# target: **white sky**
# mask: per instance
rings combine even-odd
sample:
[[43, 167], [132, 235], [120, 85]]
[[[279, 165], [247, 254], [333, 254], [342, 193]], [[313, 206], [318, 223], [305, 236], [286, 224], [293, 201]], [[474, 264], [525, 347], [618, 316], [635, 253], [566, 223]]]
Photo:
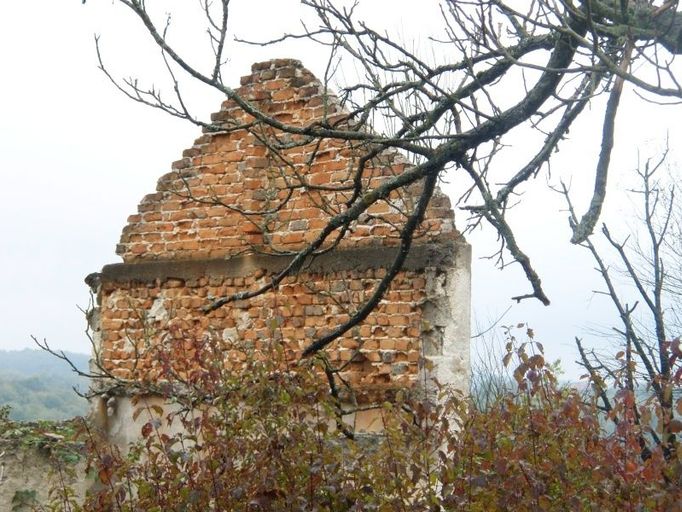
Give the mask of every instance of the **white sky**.
[[[129, 101], [114, 89], [97, 67], [92, 33], [101, 33], [105, 59], [118, 73], [153, 78], [160, 69], [155, 50], [124, 8], [104, 0], [77, 1], [21, 0], [0, 5], [0, 49], [4, 71], [0, 83], [0, 173], [3, 193], [0, 202], [0, 312], [0, 348], [13, 349], [31, 346], [30, 334], [47, 339], [54, 347], [83, 352], [89, 351], [83, 315], [76, 307], [88, 304], [88, 290], [82, 278], [106, 264], [120, 261], [113, 251], [128, 215], [134, 213], [140, 198], [154, 190], [156, 182], [199, 134], [199, 129]], [[614, 319], [609, 301], [591, 293], [600, 286], [586, 252], [567, 243], [570, 236], [561, 199], [547, 190], [545, 180], [537, 180], [525, 193], [534, 203], [523, 204], [511, 218], [519, 240], [539, 272], [552, 303], [549, 308], [531, 300], [511, 308], [503, 323], [529, 322], [552, 359], [562, 357], [569, 376], [575, 376], [573, 336], [585, 337], [587, 342], [604, 343], [585, 332], [596, 325], [606, 329]], [[680, 107], [659, 107], [639, 101], [632, 93], [625, 93], [612, 165], [612, 184], [606, 212], [616, 231], [627, 232], [621, 221], [633, 207], [622, 195], [640, 149], [645, 156], [661, 146], [668, 132], [672, 148], [680, 144]], [[492, 251], [494, 236], [488, 231], [468, 237], [474, 248], [473, 303], [475, 320], [483, 326], [507, 309], [510, 297], [530, 290], [517, 266], [501, 272], [480, 257]], [[597, 152], [602, 110], [596, 109], [575, 126], [552, 167], [554, 184], [559, 176], [572, 176], [574, 196], [581, 196], [580, 210], [587, 204]], [[282, 29], [295, 26], [302, 14], [298, 0], [234, 0], [233, 18], [238, 34], [256, 39], [277, 35]], [[400, 26], [398, 32], [407, 40], [434, 29], [433, 0], [423, 2], [378, 0], [363, 3], [369, 20]], [[238, 85], [238, 77], [248, 73], [250, 63], [275, 57], [296, 57], [320, 77], [325, 67], [325, 53], [309, 44], [294, 44], [280, 49], [240, 48], [232, 55], [229, 82]], [[221, 99], [200, 90], [188, 89], [200, 112], [217, 111]], [[444, 187], [455, 196], [458, 192], [456, 185]], [[199, 31], [190, 44], [202, 41]], [[460, 227], [466, 214], [458, 213]]]

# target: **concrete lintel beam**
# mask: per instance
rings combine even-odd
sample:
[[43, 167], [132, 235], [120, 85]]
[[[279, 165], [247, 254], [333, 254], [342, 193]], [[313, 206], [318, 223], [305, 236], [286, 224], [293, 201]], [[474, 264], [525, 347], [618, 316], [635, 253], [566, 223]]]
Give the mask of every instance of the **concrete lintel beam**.
[[[224, 259], [186, 260], [163, 260], [133, 263], [122, 263], [106, 265], [96, 277], [100, 282], [153, 282], [157, 280], [178, 279], [189, 280], [204, 276], [217, 277], [242, 277], [250, 275], [259, 270], [263, 270], [267, 273], [276, 273], [285, 267], [290, 260], [290, 256], [255, 254], [246, 254]], [[350, 270], [360, 271], [388, 267], [396, 256], [397, 247], [361, 247], [332, 251], [312, 258], [302, 267], [301, 272], [314, 273], [325, 273]], [[407, 270], [421, 270], [431, 267], [444, 268], [452, 268], [458, 259], [458, 254], [469, 247], [462, 239], [445, 242], [413, 246], [403, 268]], [[93, 280], [92, 273], [87, 279]]]

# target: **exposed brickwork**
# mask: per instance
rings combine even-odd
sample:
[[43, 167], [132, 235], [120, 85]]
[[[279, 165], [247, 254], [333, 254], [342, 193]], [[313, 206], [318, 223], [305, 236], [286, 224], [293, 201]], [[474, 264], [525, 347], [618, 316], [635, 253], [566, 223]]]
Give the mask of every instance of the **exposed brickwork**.
[[[185, 281], [176, 279], [151, 284], [115, 283], [104, 284], [101, 292], [102, 302], [103, 357], [120, 377], [146, 378], [155, 374], [158, 362], [154, 357], [147, 357], [137, 362], [136, 371], [132, 373], [137, 353], [145, 353], [150, 344], [165, 343], [183, 357], [191, 357], [190, 346], [178, 345], [168, 333], [176, 326], [181, 337], [188, 332], [206, 332], [226, 339], [239, 340], [255, 350], [264, 349], [271, 340], [282, 341], [287, 359], [296, 362], [307, 344], [315, 337], [348, 318], [347, 306], [360, 305], [365, 295], [383, 274], [383, 270], [337, 272], [330, 274], [300, 274], [297, 279], [288, 279], [276, 293], [269, 293], [250, 300], [238, 302], [205, 315], [197, 312], [205, 304], [208, 296], [219, 296], [240, 291], [264, 279], [255, 277], [217, 279], [208, 277]], [[385, 303], [360, 326], [339, 340], [328, 355], [332, 363], [337, 364], [353, 360], [341, 376], [367, 391], [389, 386], [411, 384], [418, 374], [419, 344], [421, 321], [419, 305], [424, 297], [424, 278], [415, 272], [404, 272], [395, 281]], [[228, 363], [237, 363], [245, 357], [243, 352], [236, 350], [226, 356]], [[144, 318], [139, 312], [148, 312]]]
[[[276, 133], [265, 127], [222, 133], [205, 133], [173, 166], [173, 171], [159, 179], [156, 193], [146, 196], [124, 230], [117, 252], [127, 262], [156, 259], [220, 258], [252, 249], [270, 251], [289, 251], [298, 249], [315, 239], [332, 214], [341, 210], [352, 194], [353, 177], [358, 165], [358, 157], [368, 152], [366, 147], [353, 147], [350, 143], [326, 140], [275, 152], [264, 142], [276, 138], [283, 142], [295, 138]], [[252, 74], [243, 78], [237, 93], [253, 102], [259, 110], [277, 119], [298, 125], [320, 122], [343, 128], [345, 116], [333, 97], [325, 95], [322, 84], [296, 61], [276, 60], [254, 65]], [[341, 247], [381, 244], [396, 245], [398, 234], [395, 227], [404, 224], [404, 212], [411, 209], [414, 196], [405, 190], [372, 206], [341, 242]], [[402, 172], [408, 163], [396, 152], [381, 154], [369, 161], [362, 175], [363, 188], [372, 189], [388, 177]], [[434, 199], [420, 234], [428, 233], [430, 239], [453, 234], [452, 211], [447, 197], [439, 193]], [[252, 123], [254, 119], [229, 100], [212, 119], [230, 126]]]
[[[270, 147], [275, 137], [282, 143], [296, 139], [250, 123], [255, 120], [228, 100], [212, 120], [231, 129], [202, 135], [158, 182], [157, 191], [144, 198], [124, 229], [117, 252], [128, 265], [154, 261], [229, 259], [255, 252], [276, 253], [304, 248], [352, 196], [353, 177], [359, 159], [369, 148], [338, 141], [311, 143], [277, 151]], [[199, 336], [211, 335], [240, 340], [259, 350], [265, 339], [274, 339], [283, 344], [288, 360], [297, 360], [310, 342], [342, 322], [364, 302], [386, 270], [368, 267], [329, 272], [305, 271], [286, 279], [278, 289], [248, 301], [232, 303], [206, 315], [200, 311], [211, 299], [258, 287], [270, 278], [272, 270], [265, 268], [237, 276], [200, 275], [185, 279], [170, 275], [147, 282], [104, 279], [99, 290], [100, 316], [99, 335], [104, 362], [122, 378], [154, 378], [157, 361], [144, 355], [149, 348], [172, 339], [173, 325], [194, 331]], [[428, 297], [424, 269], [409, 269], [400, 272], [379, 308], [362, 324], [334, 343], [328, 351], [330, 361], [337, 366], [348, 362], [342, 376], [365, 392], [410, 385], [417, 379], [425, 325], [422, 306]], [[326, 95], [322, 84], [295, 60], [277, 60], [253, 65], [252, 74], [243, 78], [238, 93], [273, 118], [303, 126], [314, 122], [340, 127], [347, 125], [346, 115], [333, 96]], [[333, 251], [397, 245], [399, 230], [413, 206], [418, 189], [399, 191], [373, 206], [357, 221]], [[437, 191], [414, 243], [433, 244], [458, 239], [448, 198]], [[408, 165], [399, 153], [383, 153], [367, 162], [361, 177], [362, 188], [372, 189], [391, 176], [402, 172]], [[238, 364], [245, 353], [237, 351], [226, 355], [226, 365]], [[192, 356], [189, 344], [178, 357]], [[248, 123], [250, 129], [232, 129]]]

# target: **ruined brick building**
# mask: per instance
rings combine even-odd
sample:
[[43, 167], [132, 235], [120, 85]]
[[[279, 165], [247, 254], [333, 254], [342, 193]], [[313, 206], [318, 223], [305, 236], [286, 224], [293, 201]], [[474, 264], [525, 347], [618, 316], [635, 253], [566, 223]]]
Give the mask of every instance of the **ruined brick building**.
[[[361, 149], [348, 142], [331, 140], [274, 149], [268, 140], [284, 141], [286, 137], [258, 124], [232, 101], [225, 101], [212, 120], [225, 125], [225, 131], [204, 132], [158, 182], [157, 191], [143, 198], [136, 213], [129, 217], [116, 252], [124, 262], [106, 266], [88, 281], [95, 289], [99, 309], [91, 325], [104, 367], [123, 379], [154, 379], [157, 361], [144, 352], [151, 345], [162, 342], [176, 323], [200, 333], [243, 341], [256, 349], [271, 333], [268, 320], [278, 318], [278, 332], [288, 358], [297, 359], [309, 343], [345, 319], [362, 304], [392, 261], [398, 244], [397, 232], [414, 204], [414, 190], [404, 189], [371, 206], [332, 250], [310, 260], [275, 289], [251, 299], [232, 302], [207, 313], [201, 310], [218, 298], [261, 286], [292, 259], [290, 255], [312, 241], [347, 200]], [[332, 364], [348, 362], [342, 375], [368, 400], [374, 400], [387, 390], [414, 386], [425, 369], [419, 359], [431, 360], [429, 376], [464, 389], [468, 382], [469, 350], [470, 248], [454, 227], [453, 214], [447, 197], [437, 190], [407, 260], [379, 306], [364, 322], [326, 348]], [[253, 65], [251, 75], [243, 77], [237, 94], [251, 102], [261, 111], [282, 122], [303, 125], [318, 121], [343, 123], [344, 111], [319, 81], [297, 61], [279, 59]], [[410, 165], [396, 152], [382, 152], [367, 162], [360, 178], [367, 191]], [[113, 437], [125, 441], [130, 399], [120, 395], [109, 411], [108, 427]], [[237, 350], [225, 355], [228, 366], [246, 355]]]

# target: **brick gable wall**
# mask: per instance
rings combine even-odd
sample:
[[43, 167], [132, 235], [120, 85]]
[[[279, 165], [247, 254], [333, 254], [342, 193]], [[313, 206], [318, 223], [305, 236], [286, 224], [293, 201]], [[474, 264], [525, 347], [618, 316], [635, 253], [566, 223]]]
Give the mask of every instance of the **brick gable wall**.
[[[359, 179], [363, 189], [372, 189], [409, 165], [398, 152], [384, 152], [367, 161], [358, 178], [355, 171], [369, 148], [361, 144], [332, 140], [306, 142], [302, 137], [282, 134], [260, 124], [229, 100], [212, 118], [227, 129], [203, 134], [158, 182], [157, 191], [145, 197], [123, 231], [117, 250], [124, 263], [106, 266], [96, 280], [100, 319], [94, 327], [104, 364], [121, 378], [146, 379], [155, 377], [159, 367], [149, 348], [170, 341], [173, 333], [193, 332], [242, 342], [258, 352], [274, 336], [283, 344], [288, 360], [297, 360], [306, 346], [344, 320], [362, 305], [393, 259], [400, 229], [414, 205], [419, 187], [397, 191], [368, 209], [331, 251], [312, 260], [295, 275], [287, 278], [277, 289], [250, 300], [233, 302], [207, 314], [201, 311], [212, 299], [261, 286], [291, 258], [287, 256], [315, 239], [331, 217], [341, 211], [352, 196], [354, 179]], [[416, 237], [410, 257], [376, 311], [326, 350], [333, 365], [345, 365], [342, 376], [371, 400], [386, 390], [411, 386], [419, 377], [424, 358], [448, 358], [448, 372], [465, 375], [468, 370], [468, 247], [455, 229], [448, 197], [437, 191]], [[252, 74], [243, 78], [238, 93], [266, 114], [287, 123], [303, 126], [313, 123], [347, 128], [347, 114], [316, 78], [297, 61], [281, 59], [253, 65]], [[246, 353], [236, 350], [226, 355], [226, 365], [237, 365]], [[177, 358], [191, 357], [192, 347], [179, 344]], [[276, 334], [272, 329], [272, 319], [277, 319]]]

